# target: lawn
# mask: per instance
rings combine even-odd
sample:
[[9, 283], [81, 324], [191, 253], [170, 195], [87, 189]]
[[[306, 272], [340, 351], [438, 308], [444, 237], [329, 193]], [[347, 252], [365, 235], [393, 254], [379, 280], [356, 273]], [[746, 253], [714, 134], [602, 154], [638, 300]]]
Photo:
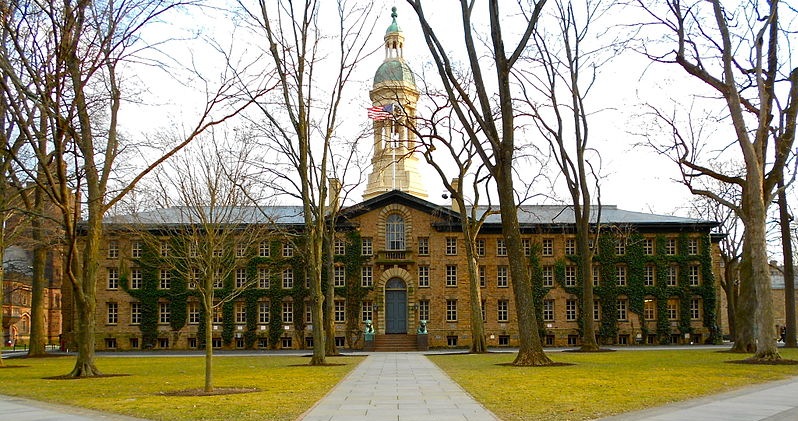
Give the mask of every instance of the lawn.
[[[450, 355], [438, 355], [429, 357], [473, 396], [503, 420], [586, 420], [656, 406], [700, 396], [722, 392], [748, 385], [798, 375], [798, 365], [779, 365], [775, 366], [726, 363], [733, 360], [741, 360], [745, 356], [704, 349], [692, 350], [680, 350], [622, 351], [591, 354], [566, 352], [549, 354], [553, 360], [574, 365], [549, 367], [518, 367], [497, 365], [512, 362], [516, 354]], [[798, 349], [783, 349], [781, 353], [783, 358], [798, 359]]]
[[158, 420], [293, 420], [313, 405], [363, 359], [358, 357], [328, 358], [328, 362], [342, 365], [318, 367], [301, 366], [308, 363], [308, 358], [284, 356], [233, 357], [226, 356], [214, 358], [215, 385], [222, 387], [256, 387], [260, 392], [241, 394], [202, 397], [165, 396], [158, 393], [202, 387], [204, 376], [204, 358], [198, 357], [97, 357], [97, 365], [105, 374], [124, 374], [126, 376], [70, 380], [53, 380], [44, 378], [66, 374], [74, 364], [74, 357], [5, 360], [6, 365], [25, 366], [17, 368], [0, 368], [0, 394], [21, 396], [43, 401], [60, 403]]

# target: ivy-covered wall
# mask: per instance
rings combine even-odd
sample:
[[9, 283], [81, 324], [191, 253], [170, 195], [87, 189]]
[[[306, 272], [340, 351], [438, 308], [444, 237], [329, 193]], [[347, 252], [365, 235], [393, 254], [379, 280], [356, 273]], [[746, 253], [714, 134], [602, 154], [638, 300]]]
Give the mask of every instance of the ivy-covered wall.
[[[593, 264], [600, 266], [600, 282], [594, 289], [595, 299], [600, 302], [601, 316], [597, 334], [603, 343], [614, 343], [618, 334], [618, 297], [625, 296], [628, 300], [628, 311], [637, 315], [643, 320], [644, 300], [648, 297], [656, 298], [656, 330], [652, 333], [644, 322], [640, 328], [644, 337], [649, 334], [656, 334], [660, 343], [669, 343], [672, 330], [667, 313], [667, 302], [669, 298], [678, 298], [680, 303], [677, 331], [683, 334], [692, 332], [690, 302], [693, 297], [700, 297], [702, 301], [703, 323], [710, 334], [704, 339], [708, 343], [716, 343], [721, 340], [716, 313], [717, 298], [712, 267], [710, 238], [708, 234], [700, 236], [699, 254], [689, 254], [687, 233], [678, 236], [676, 254], [666, 254], [666, 235], [655, 236], [655, 251], [648, 256], [644, 251], [644, 238], [642, 234], [634, 233], [626, 237], [625, 253], [616, 255], [616, 235], [604, 235], [600, 237]], [[565, 265], [576, 264], [578, 256], [570, 255], [557, 260], [554, 266], [555, 281], [564, 291], [577, 297], [581, 304], [583, 275], [577, 272], [575, 286], [565, 286]], [[550, 288], [542, 286], [540, 251], [539, 245], [534, 250], [530, 263], [532, 267], [533, 292], [538, 308], [542, 308], [543, 298]], [[700, 264], [701, 281], [699, 286], [689, 286], [689, 268], [691, 264]], [[667, 286], [667, 268], [672, 265], [679, 266], [677, 286]], [[654, 265], [656, 276], [654, 285], [646, 286], [644, 280], [645, 265]], [[616, 267], [619, 263], [626, 266], [626, 285], [618, 285]], [[587, 318], [592, 319], [592, 309], [583, 309], [578, 305], [580, 333], [584, 318], [582, 312], [588, 311]]]

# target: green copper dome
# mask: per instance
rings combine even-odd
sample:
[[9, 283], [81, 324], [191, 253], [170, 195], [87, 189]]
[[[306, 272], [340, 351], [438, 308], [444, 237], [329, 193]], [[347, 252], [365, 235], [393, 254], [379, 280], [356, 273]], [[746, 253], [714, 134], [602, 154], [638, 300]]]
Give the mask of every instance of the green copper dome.
[[398, 25], [396, 20], [397, 16], [398, 16], [396, 7], [392, 7], [392, 11], [391, 18], [392, 16], [392, 21], [391, 25], [387, 28], [386, 33], [387, 34], [394, 32], [401, 32], [401, 30]]
[[375, 87], [378, 83], [390, 81], [395, 82], [403, 82], [414, 87], [416, 86], [414, 76], [410, 68], [404, 61], [397, 59], [384, 61], [376, 71], [373, 83]]

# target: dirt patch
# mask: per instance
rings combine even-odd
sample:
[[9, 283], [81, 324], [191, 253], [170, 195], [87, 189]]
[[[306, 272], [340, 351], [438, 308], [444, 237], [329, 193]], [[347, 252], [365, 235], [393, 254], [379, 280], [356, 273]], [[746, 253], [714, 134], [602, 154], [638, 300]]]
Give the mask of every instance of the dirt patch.
[[327, 367], [340, 366], [344, 366], [348, 364], [338, 363], [326, 363], [324, 364], [319, 364], [315, 365], [307, 364], [294, 364], [288, 366], [290, 367]]
[[595, 353], [616, 352], [616, 350], [612, 349], [601, 348], [597, 350], [589, 351], [585, 351], [581, 349], [577, 348], [575, 349], [570, 349], [564, 350], [561, 352], [574, 353], [582, 353], [586, 354]]
[[768, 365], [798, 365], [798, 361], [794, 360], [786, 359], [776, 359], [778, 360], [770, 359], [763, 359], [749, 358], [742, 360], [726, 361], [727, 363], [738, 364]]
[[541, 368], [554, 367], [571, 366], [576, 364], [569, 363], [557, 362], [553, 362], [545, 365], [525, 366], [519, 366], [512, 363], [498, 363], [494, 365], [501, 366], [506, 366], [520, 368]]
[[211, 396], [241, 394], [258, 392], [261, 390], [257, 388], [231, 387], [215, 387], [212, 391], [208, 392], [201, 388], [186, 389], [182, 390], [167, 392], [160, 392], [156, 395], [165, 396], [180, 396], [184, 397]]
[[0, 366], [0, 369], [5, 369], [22, 368], [26, 368], [31, 366], [21, 365], [2, 365], [4, 366]]
[[100, 378], [121, 377], [130, 376], [130, 374], [102, 374], [100, 375], [75, 377], [67, 375], [64, 375], [48, 377], [42, 379], [49, 380], [70, 380], [93, 379]]

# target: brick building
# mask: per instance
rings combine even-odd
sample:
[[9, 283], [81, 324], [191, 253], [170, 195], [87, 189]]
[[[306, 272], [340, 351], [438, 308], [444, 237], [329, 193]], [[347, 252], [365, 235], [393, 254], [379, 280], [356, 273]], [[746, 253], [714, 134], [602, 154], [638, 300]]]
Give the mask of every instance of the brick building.
[[[395, 17], [385, 36], [385, 60], [376, 72], [371, 96], [374, 113], [374, 154], [363, 201], [340, 210], [333, 250], [335, 265], [326, 283], [336, 290], [332, 307], [338, 346], [362, 348], [361, 333], [365, 320], [372, 320], [378, 336], [412, 334], [421, 320], [428, 320], [429, 344], [433, 347], [463, 347], [471, 343], [467, 267], [459, 214], [450, 206], [429, 202], [419, 171], [420, 159], [413, 151], [413, 134], [403, 129], [401, 120], [414, 118], [419, 94], [413, 74], [402, 57], [404, 39]], [[521, 206], [519, 216], [527, 262], [533, 281], [542, 338], [547, 346], [578, 345], [580, 311], [591, 313], [600, 342], [613, 344], [696, 343], [718, 340], [716, 264], [711, 221], [625, 211], [612, 206], [603, 206], [601, 213], [602, 234], [596, 245], [594, 279], [596, 301], [592, 309], [579, 308], [581, 278], [576, 268], [573, 211], [567, 206]], [[183, 276], [167, 264], [164, 253], [178, 253], [181, 232], [189, 225], [181, 208], [168, 208], [107, 221], [101, 277], [98, 281], [97, 345], [101, 349], [173, 348], [186, 349], [202, 347], [202, 313], [191, 276]], [[312, 346], [312, 322], [306, 303], [308, 292], [302, 264], [301, 207], [275, 206], [260, 209], [236, 224], [269, 224], [270, 232], [257, 244], [238, 246], [228, 265], [236, 269], [218, 283], [220, 294], [246, 284], [246, 291], [213, 313], [214, 348], [299, 348]], [[514, 346], [519, 343], [506, 249], [498, 215], [492, 215], [483, 226], [477, 240], [483, 316], [490, 346]], [[160, 238], [161, 247], [141, 239], [137, 231]]]

